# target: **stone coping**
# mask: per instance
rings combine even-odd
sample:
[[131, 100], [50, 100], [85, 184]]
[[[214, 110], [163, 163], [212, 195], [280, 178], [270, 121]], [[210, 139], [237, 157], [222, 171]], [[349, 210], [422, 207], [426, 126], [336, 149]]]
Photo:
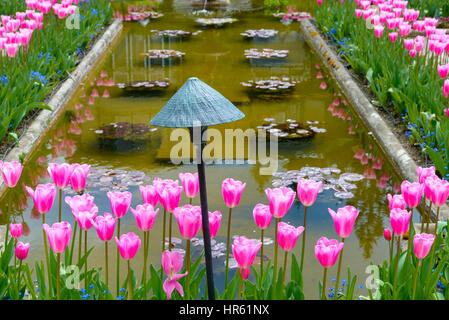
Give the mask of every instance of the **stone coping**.
[[[323, 38], [311, 19], [303, 19], [300, 23], [300, 29], [306, 41], [309, 45], [318, 55], [344, 94], [348, 99], [357, 115], [368, 130], [372, 132], [373, 137], [386, 155], [387, 155], [402, 177], [411, 182], [418, 181], [417, 166], [414, 160], [408, 153], [380, 115], [359, 86], [345, 67], [335, 52], [327, 43]], [[440, 208], [439, 220], [443, 220], [449, 218], [449, 207], [446, 205]], [[435, 212], [432, 213], [434, 219], [436, 216]]]

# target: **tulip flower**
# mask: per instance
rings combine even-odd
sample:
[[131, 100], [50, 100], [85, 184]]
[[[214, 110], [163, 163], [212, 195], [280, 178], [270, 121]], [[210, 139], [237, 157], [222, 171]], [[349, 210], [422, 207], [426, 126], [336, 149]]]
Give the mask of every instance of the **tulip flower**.
[[215, 237], [220, 227], [222, 216], [221, 212], [217, 210], [217, 211], [212, 212], [208, 212], [209, 223], [210, 229], [210, 235], [211, 239]]
[[98, 236], [101, 240], [105, 242], [105, 268], [106, 272], [105, 276], [106, 288], [108, 288], [109, 273], [108, 270], [108, 242], [112, 239], [114, 231], [115, 226], [118, 219], [113, 217], [112, 214], [105, 212], [103, 216], [97, 216], [93, 224], [97, 232]]
[[439, 75], [443, 80], [446, 79], [449, 73], [449, 64], [444, 64], [446, 65], [438, 65], [437, 67], [439, 74]]
[[[287, 252], [292, 250], [293, 249], [300, 234], [304, 231], [304, 227], [302, 226], [296, 228], [286, 223], [282, 222], [280, 222], [278, 226], [279, 230], [278, 231], [278, 242], [280, 246], [283, 250]], [[284, 272], [285, 270], [285, 263], [284, 265]]]
[[398, 37], [398, 33], [396, 32], [391, 32], [390, 31], [389, 36], [391, 42], [396, 42], [396, 41]]
[[[234, 257], [238, 264], [240, 270], [249, 269], [253, 263], [258, 251], [262, 245], [262, 243], [253, 241], [244, 237], [235, 238], [232, 246], [232, 250]], [[241, 284], [243, 283], [243, 277], [241, 277]], [[240, 288], [243, 286], [240, 284]], [[239, 299], [241, 294], [239, 293]]]
[[115, 238], [116, 243], [120, 252], [121, 257], [127, 261], [128, 267], [128, 281], [129, 287], [128, 291], [129, 299], [132, 300], [131, 274], [130, 269], [130, 260], [134, 257], [138, 250], [141, 244], [140, 238], [133, 232], [129, 232], [120, 236], [120, 239], [116, 237]]
[[51, 163], [48, 166], [48, 171], [57, 188], [59, 189], [59, 222], [61, 222], [62, 195], [62, 190], [67, 186], [70, 181], [71, 176], [75, 167], [75, 166], [65, 163], [61, 164]]
[[269, 207], [270, 206], [259, 203], [254, 207], [253, 212], [253, 216], [257, 226], [261, 229], [261, 244], [262, 242], [261, 251], [261, 274], [263, 274], [263, 262], [264, 256], [263, 251], [264, 231], [270, 224], [272, 219], [272, 215]]
[[165, 210], [169, 212], [169, 251], [171, 251], [172, 245], [171, 241], [172, 235], [172, 218], [174, 209], [178, 207], [179, 205], [181, 193], [183, 189], [181, 186], [176, 186], [168, 184], [164, 186], [164, 188], [158, 190], [159, 200], [164, 208]]
[[389, 209], [390, 211], [395, 208], [400, 208], [398, 209], [404, 210], [406, 206], [405, 200], [404, 199], [402, 195], [395, 195], [391, 196], [390, 194], [387, 194], [387, 198], [389, 202]]
[[435, 176], [435, 168], [436, 167], [432, 166], [428, 168], [423, 168], [418, 166], [417, 168], [417, 172], [419, 179], [419, 183], [423, 185], [427, 177], [431, 176]]
[[162, 255], [162, 265], [164, 272], [167, 276], [167, 278], [163, 284], [163, 288], [167, 296], [167, 299], [170, 300], [171, 299], [171, 295], [174, 289], [175, 289], [179, 292], [181, 296], [184, 296], [183, 287], [179, 284], [178, 280], [183, 277], [187, 275], [187, 272], [182, 274], [178, 274], [182, 267], [183, 263], [183, 258], [181, 253], [174, 251], [172, 252], [165, 250]]
[[155, 208], [159, 201], [158, 194], [155, 187], [152, 185], [148, 185], [146, 186], [139, 186], [139, 189], [141, 193], [143, 199], [143, 203], [146, 204], [151, 204]]
[[91, 167], [90, 165], [84, 164], [81, 165], [77, 164], [73, 164], [74, 169], [72, 174], [70, 178], [70, 183], [73, 190], [79, 193], [81, 193], [85, 188], [86, 184], [87, 176]]
[[29, 243], [24, 244], [23, 242], [19, 241], [16, 246], [15, 251], [15, 257], [16, 255], [17, 259], [22, 260], [26, 259], [29, 251], [30, 245]]
[[4, 162], [0, 161], [0, 170], [1, 170], [4, 182], [7, 186], [11, 188], [15, 187], [21, 175], [23, 168], [23, 167], [20, 163], [16, 161], [10, 162]]
[[447, 98], [449, 97], [449, 79], [446, 79], [444, 82], [442, 89], [443, 91], [443, 95], [446, 99]]
[[[358, 217], [359, 211], [355, 207], [351, 206], [346, 206], [342, 208], [338, 208], [336, 212], [329, 208], [328, 207], [328, 211], [331, 215], [335, 225], [335, 229], [337, 233], [342, 239], [342, 243], [344, 244], [345, 238], [349, 237], [352, 232], [356, 218]], [[337, 275], [337, 284], [339, 284], [341, 265], [343, 254], [343, 248], [342, 250], [339, 259]]]
[[323, 281], [322, 292], [322, 300], [326, 299], [325, 298], [326, 290], [326, 281], [327, 269], [334, 265], [340, 252], [344, 248], [344, 243], [334, 239], [329, 240], [325, 237], [320, 237], [315, 246], [315, 254], [318, 260], [324, 269]]
[[402, 210], [398, 208], [395, 208], [390, 211], [390, 222], [394, 233], [400, 236], [401, 236], [407, 233], [407, 229], [410, 221], [411, 216], [411, 212], [406, 210]]
[[[418, 273], [418, 269], [420, 265], [422, 259], [423, 259], [428, 255], [433, 244], [435, 239], [435, 234], [430, 234], [422, 233], [414, 235], [413, 241], [414, 247], [414, 255], [418, 258], [418, 262], [415, 270], [413, 284], [412, 299], [413, 301], [415, 297], [416, 287], [416, 282]], [[434, 248], [432, 251], [432, 256], [431, 261], [433, 261]], [[430, 268], [427, 277], [427, 281], [430, 274]]]
[[10, 226], [10, 233], [13, 238], [17, 239], [21, 236], [23, 231], [23, 227], [21, 223], [15, 224], [12, 223], [8, 226]]
[[131, 208], [131, 211], [135, 218], [136, 222], [137, 225], [139, 229], [145, 232], [151, 230], [154, 224], [159, 209], [154, 210], [154, 207], [150, 204], [146, 204], [142, 205], [138, 205], [135, 209]]
[[44, 214], [51, 210], [56, 194], [56, 189], [53, 184], [49, 183], [50, 184], [39, 184], [35, 190], [27, 186], [25, 187], [27, 192], [33, 199], [34, 205], [37, 211], [45, 216]]
[[[411, 183], [408, 181], [402, 181], [401, 188], [402, 194], [406, 203], [409, 208], [414, 208], [418, 206], [422, 197], [424, 187], [425, 186], [417, 182], [415, 183]], [[411, 210], [411, 214], [409, 230], [409, 234], [408, 249], [411, 250], [411, 236], [412, 228], [413, 214], [413, 210]]]
[[[127, 212], [131, 204], [132, 196], [131, 192], [108, 192], [107, 195], [109, 199], [112, 211], [112, 212], [118, 219], [117, 237], [120, 237], [120, 223], [121, 219]], [[119, 246], [116, 253], [116, 266], [117, 270], [116, 275], [117, 279], [116, 283], [117, 293], [120, 289], [119, 276], [120, 272], [119, 253]]]
[[390, 241], [392, 238], [392, 232], [390, 228], [385, 228], [384, 231], [384, 238], [386, 241]]
[[228, 221], [227, 230], [227, 246], [226, 257], [225, 280], [225, 288], [227, 287], [228, 281], [229, 258], [230, 246], [230, 230], [231, 226], [232, 208], [237, 207], [240, 201], [241, 195], [247, 184], [240, 181], [230, 178], [226, 178], [222, 183], [222, 193], [224, 201], [227, 207], [229, 207]]
[[192, 203], [192, 199], [198, 194], [199, 190], [199, 184], [198, 173], [193, 173], [195, 174], [189, 173], [180, 173], [179, 176], [183, 186], [183, 189], [187, 197], [189, 198], [190, 204]]

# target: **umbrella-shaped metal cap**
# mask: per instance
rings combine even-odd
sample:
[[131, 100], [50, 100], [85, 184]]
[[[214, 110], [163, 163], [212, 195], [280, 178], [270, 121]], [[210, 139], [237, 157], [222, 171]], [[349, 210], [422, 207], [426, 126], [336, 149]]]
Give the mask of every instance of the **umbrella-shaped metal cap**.
[[191, 127], [200, 125], [203, 127], [231, 122], [242, 119], [245, 115], [227, 99], [217, 91], [202, 81], [195, 77], [190, 77], [184, 84], [170, 99], [160, 111], [150, 122], [151, 125], [166, 127]]

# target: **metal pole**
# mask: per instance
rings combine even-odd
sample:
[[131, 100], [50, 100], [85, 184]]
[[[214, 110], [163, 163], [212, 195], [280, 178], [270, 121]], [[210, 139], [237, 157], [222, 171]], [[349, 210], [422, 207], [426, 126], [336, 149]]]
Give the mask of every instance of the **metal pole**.
[[[193, 141], [193, 133], [190, 127], [190, 132], [192, 141], [197, 148], [197, 163], [199, 182], [200, 199], [202, 218], [203, 233], [203, 237], [205, 256], [206, 270], [206, 274], [208, 293], [209, 300], [215, 300], [215, 293], [213, 276], [213, 272], [210, 235], [208, 213], [207, 193], [206, 184], [205, 167], [204, 162], [202, 158], [204, 146], [205, 146], [206, 142], [201, 139], [201, 142]], [[203, 136], [203, 132], [207, 131], [207, 127], [201, 127], [201, 137]]]

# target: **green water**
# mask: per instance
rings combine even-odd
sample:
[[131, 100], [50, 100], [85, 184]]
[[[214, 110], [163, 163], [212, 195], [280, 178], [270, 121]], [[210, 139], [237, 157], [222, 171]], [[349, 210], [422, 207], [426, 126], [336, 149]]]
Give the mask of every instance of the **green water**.
[[[105, 169], [122, 170], [125, 177], [131, 175], [136, 178], [125, 179], [121, 190], [129, 190], [133, 195], [132, 208], [143, 202], [136, 183], [148, 184], [155, 177], [178, 179], [179, 172], [196, 172], [196, 165], [172, 165], [167, 158], [169, 129], [159, 129], [151, 134], [150, 143], [131, 150], [120, 148], [101, 147], [95, 130], [106, 124], [123, 122], [148, 124], [180, 86], [191, 76], [198, 77], [221, 93], [241, 109], [246, 118], [236, 122], [215, 127], [220, 130], [254, 128], [262, 124], [264, 118], [273, 118], [279, 123], [291, 119], [299, 121], [319, 121], [318, 127], [326, 129], [325, 133], [318, 133], [312, 139], [279, 143], [278, 171], [298, 170], [304, 167], [339, 168], [341, 172], [364, 174], [369, 177], [355, 183], [354, 197], [347, 199], [336, 198], [332, 189], [321, 192], [316, 202], [308, 211], [304, 277], [305, 296], [309, 299], [318, 299], [318, 282], [322, 277], [322, 269], [315, 257], [313, 247], [320, 236], [338, 239], [328, 208], [335, 210], [346, 205], [354, 205], [360, 211], [353, 233], [345, 242], [342, 279], [346, 278], [347, 265], [358, 275], [357, 287], [359, 293], [366, 295], [365, 280], [368, 276], [364, 271], [370, 262], [381, 263], [387, 256], [388, 245], [383, 238], [383, 229], [389, 226], [386, 194], [397, 192], [401, 181], [370, 135], [354, 117], [349, 106], [343, 106], [339, 93], [300, 33], [298, 23], [285, 24], [259, 10], [251, 10], [261, 6], [260, 2], [232, 1], [233, 11], [222, 14], [239, 20], [223, 28], [203, 28], [197, 24], [187, 1], [165, 3], [161, 8], [165, 16], [144, 26], [137, 22], [126, 22], [121, 36], [101, 63], [67, 105], [59, 120], [40, 141], [27, 163], [18, 186], [12, 190], [6, 190], [0, 206], [3, 213], [10, 207], [15, 221], [24, 221], [26, 233], [22, 240], [32, 244], [28, 261], [43, 260], [41, 218], [33, 209], [33, 202], [24, 192], [25, 184], [34, 188], [37, 184], [51, 182], [45, 170], [50, 162], [86, 163], [92, 166], [92, 172]], [[260, 164], [215, 164], [206, 167], [209, 210], [220, 210], [223, 216], [221, 229], [215, 239], [219, 243], [226, 243], [227, 210], [221, 195], [221, 182], [229, 176], [247, 183], [238, 207], [233, 211], [231, 233], [259, 239], [260, 233], [252, 219], [252, 209], [257, 202], [269, 204], [263, 190], [272, 186], [273, 176], [259, 174]], [[293, 94], [286, 99], [264, 100], [249, 96], [239, 82], [266, 79], [272, 76], [287, 77], [299, 81]], [[96, 86], [101, 76], [116, 83], [141, 80], [169, 80], [172, 84], [164, 93], [156, 95], [126, 95], [116, 87]], [[243, 56], [244, 49], [266, 48], [290, 50], [286, 63], [268, 67], [251, 65]], [[161, 66], [149, 65], [140, 54], [149, 49], [176, 49], [186, 53], [181, 63]], [[107, 195], [108, 178], [96, 174], [94, 182], [91, 178], [86, 192], [94, 196], [100, 214], [111, 211]], [[163, 29], [202, 30], [199, 35], [182, 42], [156, 39], [150, 31]], [[150, 262], [159, 265], [161, 256], [162, 218], [160, 213], [150, 234]], [[88, 260], [89, 266], [104, 267], [104, 246], [93, 229], [88, 232], [88, 246], [96, 246]], [[240, 33], [246, 29], [277, 29], [280, 33], [275, 40], [267, 42], [244, 41]], [[303, 225], [304, 207], [296, 201], [283, 220], [296, 226]], [[215, 285], [221, 293], [224, 285], [224, 256], [214, 258]], [[121, 233], [134, 232], [143, 238], [130, 211], [121, 221]], [[116, 245], [113, 240], [109, 246], [110, 280], [111, 290], [115, 291], [115, 258]], [[143, 262], [143, 248], [130, 263], [139, 275]], [[46, 223], [55, 223], [58, 218], [58, 199], [46, 217]], [[73, 224], [74, 220], [67, 204], [63, 202], [63, 219]], [[296, 1], [298, 10], [309, 10], [314, 2]], [[328, 271], [328, 287], [335, 287], [331, 278], [336, 277], [336, 266]], [[367, 156], [363, 165], [354, 155], [362, 148]], [[268, 258], [273, 257], [274, 244], [268, 244], [264, 252]], [[265, 237], [274, 238], [274, 221], [265, 233]], [[371, 155], [382, 162], [381, 168], [373, 169]], [[89, 105], [88, 99], [95, 88], [100, 96]], [[181, 239], [175, 218], [173, 224], [173, 236]], [[340, 103], [333, 113], [328, 108], [337, 97]], [[300, 256], [301, 236], [293, 252], [296, 256]], [[194, 259], [200, 254], [201, 246], [192, 247]], [[106, 88], [110, 98], [101, 98]], [[183, 194], [180, 205], [187, 203], [187, 199]], [[323, 81], [327, 84], [326, 90], [320, 87]], [[316, 78], [320, 71], [324, 79]], [[121, 270], [127, 270], [123, 260]], [[67, 189], [64, 196], [73, 194]], [[198, 196], [193, 203], [199, 205]], [[175, 247], [183, 248], [184, 242]], [[126, 275], [122, 272], [122, 282]]]

